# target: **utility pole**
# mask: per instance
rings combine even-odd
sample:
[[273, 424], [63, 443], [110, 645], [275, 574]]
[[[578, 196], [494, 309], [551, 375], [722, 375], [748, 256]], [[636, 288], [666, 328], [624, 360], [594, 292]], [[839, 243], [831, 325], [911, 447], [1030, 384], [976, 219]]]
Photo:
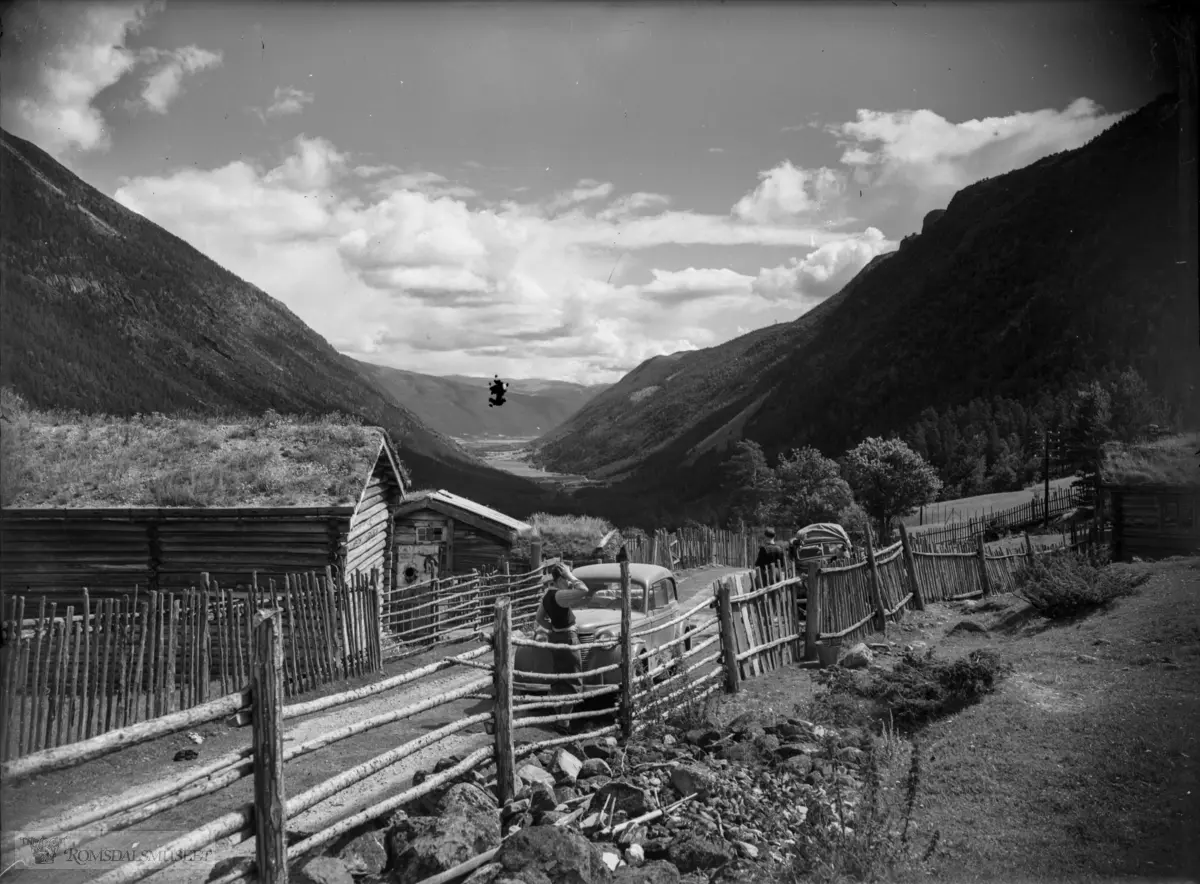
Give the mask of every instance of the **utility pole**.
[[1043, 465], [1044, 485], [1044, 527], [1048, 527], [1049, 521], [1049, 493], [1050, 449], [1050, 432], [1048, 427], [1044, 432], [1044, 461]]

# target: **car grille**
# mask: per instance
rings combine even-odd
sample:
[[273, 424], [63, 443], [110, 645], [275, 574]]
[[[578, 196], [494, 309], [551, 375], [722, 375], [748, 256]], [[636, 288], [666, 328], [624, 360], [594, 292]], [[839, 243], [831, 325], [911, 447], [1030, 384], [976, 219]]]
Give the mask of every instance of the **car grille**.
[[[579, 630], [577, 634], [581, 644], [593, 642], [595, 633], [596, 632]], [[580, 648], [581, 668], [587, 670], [591, 652], [591, 648]]]

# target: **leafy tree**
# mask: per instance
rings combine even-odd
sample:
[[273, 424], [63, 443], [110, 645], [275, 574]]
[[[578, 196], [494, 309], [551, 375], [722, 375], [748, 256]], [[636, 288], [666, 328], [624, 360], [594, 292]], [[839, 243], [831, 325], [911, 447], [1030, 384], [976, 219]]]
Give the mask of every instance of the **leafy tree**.
[[726, 468], [727, 477], [735, 487], [733, 498], [733, 517], [744, 521], [757, 522], [767, 521], [776, 495], [777, 479], [774, 471], [769, 465], [761, 446], [752, 440], [740, 440], [735, 447], [735, 451]]
[[836, 521], [840, 513], [854, 502], [850, 487], [842, 477], [837, 462], [823, 456], [820, 451], [812, 447], [804, 447], [779, 456], [778, 464], [775, 469], [776, 485], [773, 505], [770, 510], [771, 522], [802, 527], [816, 522]]
[[842, 462], [842, 473], [853, 492], [855, 498], [878, 525], [880, 541], [886, 542], [890, 537], [893, 520], [918, 506], [935, 500], [942, 483], [929, 463], [901, 440], [870, 437], [846, 453]]

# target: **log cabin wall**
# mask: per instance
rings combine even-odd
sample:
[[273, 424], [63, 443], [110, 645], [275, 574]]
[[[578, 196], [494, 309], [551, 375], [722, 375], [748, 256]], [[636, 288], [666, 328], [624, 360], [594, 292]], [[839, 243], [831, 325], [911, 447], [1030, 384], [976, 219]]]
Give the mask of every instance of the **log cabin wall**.
[[392, 561], [391, 551], [394, 545], [394, 530], [392, 516], [403, 495], [403, 490], [394, 471], [389, 468], [385, 457], [382, 453], [369, 477], [351, 520], [346, 542], [345, 570], [348, 575], [356, 571], [369, 575], [372, 569], [377, 569], [384, 581], [381, 588], [386, 589], [389, 584]]
[[1110, 489], [1113, 508], [1113, 534], [1114, 558], [1127, 562], [1134, 557], [1149, 559], [1200, 552], [1200, 489], [1161, 487], [1115, 487]]
[[501, 558], [510, 555], [511, 545], [493, 534], [478, 529], [459, 520], [455, 520], [452, 532], [454, 553], [453, 560], [455, 574], [477, 569], [495, 569]]
[[93, 597], [119, 596], [135, 588], [171, 590], [199, 585], [203, 571], [228, 588], [246, 584], [255, 570], [262, 585], [299, 571], [320, 571], [338, 564], [340, 549], [346, 541], [352, 506], [303, 508], [171, 509], [100, 509], [78, 510], [6, 509], [0, 519], [0, 586], [4, 592], [80, 597], [82, 588], [88, 587]]

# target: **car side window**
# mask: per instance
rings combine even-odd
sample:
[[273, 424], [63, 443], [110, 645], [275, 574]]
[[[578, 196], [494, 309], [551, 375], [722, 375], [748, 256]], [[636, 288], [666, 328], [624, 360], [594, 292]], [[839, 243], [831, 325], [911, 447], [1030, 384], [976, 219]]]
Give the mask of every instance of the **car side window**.
[[664, 579], [652, 585], [651, 590], [651, 608], [657, 610], [665, 607], [671, 602], [671, 588], [669, 580]]

